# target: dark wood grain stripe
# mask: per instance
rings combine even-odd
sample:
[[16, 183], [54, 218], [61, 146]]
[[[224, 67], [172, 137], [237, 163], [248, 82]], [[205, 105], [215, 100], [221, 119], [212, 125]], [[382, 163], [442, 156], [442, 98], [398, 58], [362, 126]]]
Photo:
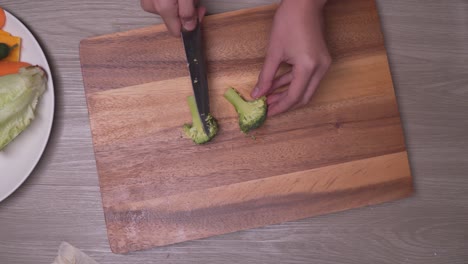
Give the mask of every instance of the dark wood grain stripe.
[[[388, 96], [375, 96], [367, 99], [359, 98], [338, 102], [334, 105], [327, 105], [328, 111], [319, 105], [311, 105], [306, 109], [267, 121], [266, 125], [257, 132], [256, 141], [239, 133], [236, 119], [220, 120], [223, 129], [213, 143], [203, 146], [198, 146], [181, 136], [180, 126], [169, 129], [126, 143], [96, 146], [97, 165], [101, 172], [100, 179], [108, 184], [101, 187], [108, 194], [103, 203], [111, 202], [138, 201], [187, 191], [207, 188], [259, 178], [269, 177], [277, 174], [309, 169], [322, 166], [401, 151], [405, 149], [398, 111], [393, 98]], [[263, 162], [264, 155], [268, 155], [268, 163]], [[229, 175], [220, 179], [219, 175]]]
[[[135, 243], [134, 237], [138, 237], [149, 244], [162, 245], [224, 233], [311, 216], [333, 211], [339, 211], [357, 206], [368, 205], [408, 196], [412, 190], [411, 178], [404, 172], [407, 167], [406, 153], [402, 152], [355, 162], [335, 165], [303, 173], [285, 175], [206, 190], [136, 203], [123, 204], [105, 208], [106, 222], [116, 230], [122, 230], [117, 237], [110, 236], [110, 242], [116, 252], [141, 249], [141, 243]], [[372, 178], [377, 171], [385, 168], [391, 171], [383, 182]], [[349, 176], [338, 179], [333, 172], [344, 167], [351, 172]], [[353, 179], [365, 178], [358, 185]]]
[[[188, 75], [184, 53], [180, 39], [174, 38], [162, 31], [163, 26], [156, 26], [125, 33], [118, 33], [96, 38], [83, 40], [80, 45], [80, 56], [87, 95], [95, 92], [162, 80], [176, 78]], [[269, 37], [270, 24], [277, 6], [272, 6], [268, 8], [263, 7], [250, 11], [248, 16], [242, 11], [227, 16], [223, 14], [210, 16], [205, 21], [205, 44], [207, 48], [207, 56], [210, 67], [226, 69], [239, 65], [238, 60], [256, 58], [261, 64], [263, 56], [257, 59], [258, 54], [264, 55]], [[374, 3], [370, 5], [368, 0], [357, 0], [343, 8], [340, 0], [334, 0], [329, 3], [326, 9], [327, 39], [332, 57], [336, 60], [350, 56], [357, 56], [363, 52], [384, 50], [383, 40], [379, 27], [379, 22]], [[226, 31], [226, 26], [231, 25], [237, 21], [237, 27]], [[238, 44], [231, 46], [226, 46], [226, 42]], [[237, 38], [241, 32], [244, 38]], [[108, 79], [112, 75], [112, 82]]]
[[[121, 212], [112, 207], [104, 212], [108, 223], [117, 223], [121, 222], [129, 224], [146, 224], [157, 221], [166, 222], [170, 222], [176, 224], [188, 225], [194, 218], [214, 218], [227, 215], [239, 217], [239, 215], [247, 213], [256, 213], [256, 211], [267, 211], [280, 210], [285, 207], [292, 208], [298, 206], [302, 207], [314, 205], [322, 210], [326, 209], [329, 205], [326, 201], [341, 199], [342, 206], [347, 204], [347, 199], [362, 193], [366, 194], [360, 199], [369, 200], [367, 194], [375, 195], [381, 192], [386, 193], [398, 189], [408, 194], [412, 190], [411, 186], [412, 182], [409, 177], [403, 177], [398, 179], [390, 181], [333, 192], [305, 193], [301, 193], [282, 196], [278, 196], [264, 197], [240, 203], [234, 203], [223, 206], [215, 206], [207, 208], [188, 208], [184, 211], [157, 211], [146, 208], [141, 210], [134, 210]], [[331, 180], [329, 186], [333, 185], [335, 179]], [[266, 223], [261, 225], [274, 224], [272, 223]]]

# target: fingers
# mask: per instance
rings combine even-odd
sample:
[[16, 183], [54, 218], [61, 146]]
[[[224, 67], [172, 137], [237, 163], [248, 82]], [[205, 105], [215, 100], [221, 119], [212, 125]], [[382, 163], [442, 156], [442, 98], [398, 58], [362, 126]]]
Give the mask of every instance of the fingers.
[[179, 15], [182, 26], [185, 30], [191, 31], [195, 29], [197, 21], [197, 17], [198, 13], [196, 9], [195, 4], [193, 0], [179, 0], [178, 5], [179, 5], [178, 14]]
[[277, 94], [271, 99], [268, 101], [274, 101], [269, 105], [268, 116], [273, 116], [284, 112], [291, 108], [300, 102], [305, 92], [310, 80], [311, 76], [314, 72], [309, 69], [295, 67], [292, 72], [293, 76], [293, 79], [290, 86], [288, 90]]
[[313, 95], [318, 87], [320, 83], [320, 82], [326, 73], [328, 69], [329, 65], [324, 65], [324, 67], [319, 68], [314, 76], [312, 77], [306, 92], [305, 93], [302, 100], [302, 105], [306, 105], [311, 99]]
[[140, 2], [141, 6], [145, 11], [157, 14], [161, 16], [169, 32], [174, 36], [179, 37], [182, 28], [190, 31], [195, 29], [196, 25], [196, 21], [199, 16], [200, 22], [206, 11], [206, 7], [201, 7], [197, 8], [199, 0], [141, 0]]
[[[290, 84], [293, 78], [292, 72], [287, 72], [276, 79], [274, 80], [271, 91], [272, 92], [282, 87]], [[284, 92], [274, 93], [269, 95], [267, 99], [268, 106], [269, 105], [274, 104], [282, 98], [283, 98], [286, 91], [282, 91]], [[305, 97], [305, 93], [304, 95], [303, 99]]]
[[293, 76], [291, 71], [286, 73], [285, 73], [274, 80], [272, 86], [270, 90], [270, 92], [272, 92], [277, 89], [287, 85], [293, 80]]
[[[323, 59], [320, 59], [320, 63], [299, 68], [298, 66], [293, 67], [293, 72], [288, 73], [280, 77], [274, 82], [273, 86], [276, 89], [287, 84], [288, 78], [293, 78], [289, 89], [283, 92], [270, 95], [267, 100], [269, 107], [268, 115], [271, 116], [279, 114], [291, 109], [305, 105], [309, 102], [327, 71], [331, 63], [331, 60], [329, 56], [324, 56]], [[307, 79], [307, 83], [303, 81]], [[302, 69], [299, 72], [298, 69]]]
[[206, 8], [203, 6], [199, 6], [198, 9], [198, 18], [200, 22], [202, 21], [206, 13]]
[[155, 13], [159, 14], [162, 18], [168, 30], [171, 34], [175, 36], [179, 36], [181, 29], [181, 25], [178, 12], [178, 0], [166, 0], [162, 1], [152, 0], [152, 3], [156, 11]]
[[157, 13], [157, 11], [154, 5], [153, 0], [141, 0], [140, 3], [141, 6], [144, 11], [152, 13]]
[[266, 56], [263, 67], [260, 74], [256, 85], [251, 95], [253, 98], [257, 98], [267, 94], [271, 90], [274, 78], [281, 62], [280, 56], [270, 52]]
[[280, 99], [284, 97], [283, 94], [288, 92], [286, 91], [282, 91], [284, 92], [276, 93], [272, 94], [267, 97], [267, 104], [270, 106], [274, 104], [280, 100]]
[[[278, 77], [273, 81], [272, 88], [270, 89], [270, 93], [271, 93], [277, 89], [290, 84], [293, 79], [293, 76], [291, 71], [286, 73]], [[278, 101], [281, 97], [281, 93], [278, 93], [274, 94], [268, 95], [267, 102], [269, 105], [274, 103]]]

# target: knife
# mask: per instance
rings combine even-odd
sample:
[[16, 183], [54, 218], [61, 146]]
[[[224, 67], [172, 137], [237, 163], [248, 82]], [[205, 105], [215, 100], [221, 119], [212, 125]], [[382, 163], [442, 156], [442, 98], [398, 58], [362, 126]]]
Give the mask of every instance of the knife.
[[209, 104], [208, 83], [206, 73], [206, 69], [203, 48], [201, 26], [197, 18], [197, 24], [195, 29], [191, 31], [182, 30], [182, 37], [188, 65], [193, 90], [196, 101], [198, 111], [203, 127], [204, 131], [208, 136], [209, 132], [208, 124], [206, 120], [210, 111]]

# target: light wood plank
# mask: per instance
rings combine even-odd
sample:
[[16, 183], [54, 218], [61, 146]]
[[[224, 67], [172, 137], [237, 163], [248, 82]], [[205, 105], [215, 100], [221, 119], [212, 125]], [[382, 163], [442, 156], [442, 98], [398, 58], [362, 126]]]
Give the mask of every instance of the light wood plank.
[[[171, 244], [256, 227], [267, 224], [299, 219], [315, 215], [339, 211], [359, 206], [373, 204], [408, 196], [413, 191], [406, 151], [382, 156], [303, 171], [212, 188], [130, 203], [126, 200], [105, 208], [111, 246], [115, 252], [125, 252], [129, 250], [137, 250], [148, 247]], [[261, 221], [252, 219], [266, 219]]]

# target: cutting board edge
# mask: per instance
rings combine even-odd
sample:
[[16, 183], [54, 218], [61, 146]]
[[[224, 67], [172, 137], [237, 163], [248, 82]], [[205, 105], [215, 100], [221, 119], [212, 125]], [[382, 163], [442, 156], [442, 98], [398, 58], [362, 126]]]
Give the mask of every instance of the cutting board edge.
[[171, 243], [153, 244], [135, 249], [122, 250], [113, 246], [110, 239], [108, 229], [107, 230], [107, 236], [110, 248], [112, 252], [116, 254], [120, 254], [124, 255], [128, 253], [147, 250], [155, 248], [169, 247], [175, 245], [184, 243], [196, 240], [207, 239], [218, 236], [222, 235], [231, 234], [244, 231], [258, 228], [262, 228], [270, 226], [279, 225], [290, 222], [295, 221], [300, 221], [311, 218], [314, 218], [318, 216], [324, 216], [333, 215], [338, 213], [357, 210], [362, 209], [366, 209], [372, 206], [388, 203], [395, 202], [412, 197], [414, 194], [414, 185], [412, 180], [412, 176], [408, 177], [410, 184], [407, 190], [401, 194], [390, 197], [377, 201], [373, 202], [350, 208], [344, 208], [316, 214], [300, 218], [293, 218], [277, 222], [266, 224], [260, 224], [253, 226], [247, 227], [233, 231], [223, 233], [219, 233], [215, 235], [208, 235], [188, 240], [180, 241], [175, 242]]
[[[155, 26], [150, 26], [143, 28], [122, 32], [108, 34], [100, 36], [93, 37], [80, 41], [80, 60], [83, 60], [81, 55], [83, 49], [89, 48], [86, 46], [90, 43], [93, 43], [93, 41], [110, 36], [111, 38], [114, 34], [115, 37], [125, 36], [126, 33], [140, 32], [147, 32], [143, 30], [146, 30], [153, 32], [157, 32], [159, 30], [164, 33], [165, 27], [162, 25], [157, 25]], [[404, 198], [411, 195], [413, 191], [412, 181], [411, 186], [406, 196], [402, 194], [402, 197], [398, 198], [394, 198], [384, 199], [380, 202], [370, 203], [368, 205], [378, 204], [393, 200], [398, 199]], [[85, 91], [87, 104], [89, 103], [88, 99], [88, 95], [92, 95], [94, 91], [91, 91], [85, 88]], [[294, 220], [308, 218], [316, 215], [311, 215], [313, 216], [309, 216], [301, 218], [294, 218]], [[329, 211], [332, 212], [339, 212], [348, 209], [339, 209], [335, 211]], [[229, 13], [233, 13], [245, 11], [246, 10], [240, 10]], [[411, 173], [410, 169], [410, 174], [408, 179], [412, 180]], [[149, 248], [154, 247], [154, 245], [148, 245], [149, 246], [145, 248]], [[207, 19], [216, 18], [210, 15]], [[169, 245], [179, 243], [183, 242], [177, 242], [169, 244], [164, 245]], [[249, 227], [238, 230], [243, 230], [248, 229], [253, 227]], [[90, 115], [89, 104], [88, 106], [88, 115]], [[279, 223], [287, 222], [292, 220], [286, 220]], [[405, 150], [406, 152], [406, 142], [404, 142]], [[82, 71], [83, 69], [83, 63], [81, 63]], [[217, 16], [226, 15], [224, 14], [220, 14]], [[327, 214], [323, 213], [321, 214], [315, 214], [318, 215]], [[256, 227], [264, 226], [262, 224]], [[225, 232], [228, 233], [237, 232], [233, 231], [231, 232]], [[107, 229], [108, 234], [109, 236], [109, 229]], [[130, 250], [126, 252], [134, 251], [135, 250]], [[392, 79], [392, 87], [393, 85], [393, 77]], [[93, 141], [93, 149], [95, 147]], [[366, 206], [365, 204], [361, 206]], [[144, 247], [140, 249], [145, 249]], [[393, 91], [395, 92], [395, 88]], [[208, 237], [213, 235], [209, 235]], [[125, 251], [121, 252], [125, 253]], [[406, 137], [403, 138], [406, 139]], [[408, 161], [409, 164], [409, 158]], [[257, 7], [260, 8], [262, 7]], [[84, 78], [84, 73], [83, 76]], [[102, 196], [102, 191], [101, 194]], [[357, 207], [352, 207], [355, 208]], [[107, 221], [106, 224], [107, 226]], [[119, 252], [114, 252], [117, 253]], [[97, 159], [96, 160], [97, 163]]]
[[[292, 193], [293, 200], [287, 199], [288, 203], [292, 202], [304, 205], [305, 211], [299, 214], [269, 215], [275, 210], [275, 206], [284, 202], [283, 196], [274, 196], [269, 198], [266, 204], [254, 200], [253, 205], [262, 207], [252, 215], [248, 206], [243, 208], [244, 202], [240, 202], [240, 217], [233, 218], [234, 224], [221, 221], [224, 225], [237, 227], [233, 229], [225, 229], [221, 232], [215, 231], [211, 233], [196, 232], [187, 239], [183, 238], [176, 239], [175, 237], [165, 240], [155, 240], [136, 247], [137, 243], [125, 242], [123, 247], [119, 247], [119, 240], [123, 239], [125, 232], [118, 235], [114, 234], [115, 241], [108, 232], [108, 238], [112, 251], [119, 254], [147, 249], [153, 247], [159, 247], [171, 245], [193, 240], [255, 228], [309, 218], [317, 216], [370, 206], [409, 197], [414, 193], [414, 184], [407, 157], [407, 150], [369, 158], [360, 159], [341, 164], [336, 164], [301, 172], [275, 176], [268, 179], [253, 180], [258, 184], [246, 182], [225, 186], [216, 187], [208, 190], [203, 196], [211, 201], [218, 200], [210, 196], [210, 193], [224, 193], [228, 196], [233, 190], [225, 189], [237, 185], [248, 185], [262, 193], [262, 189], [268, 189], [271, 183], [281, 183], [275, 186], [286, 185], [288, 190], [282, 190], [290, 193], [290, 183], [299, 186], [310, 186], [311, 182], [316, 189], [308, 191], [304, 196], [297, 197]], [[152, 208], [153, 212], [157, 212], [155, 217], [168, 217], [163, 213], [159, 216], [165, 209], [153, 201], [143, 201], [140, 203], [132, 204], [128, 207], [139, 215], [144, 214], [144, 208]], [[361, 182], [357, 184], [353, 181], [348, 181], [349, 175], [338, 174], [341, 179], [333, 180], [336, 175], [333, 171], [337, 172], [341, 171], [343, 167], [361, 174], [361, 178], [368, 178], [367, 182]], [[126, 225], [120, 226], [118, 224], [111, 227], [111, 219], [122, 217], [109, 208], [104, 208], [108, 230], [119, 228], [119, 230], [135, 230], [130, 226]], [[390, 178], [377, 181], [367, 177], [382, 168], [386, 168], [392, 171]], [[226, 205], [221, 205], [214, 211], [208, 211], [203, 214], [212, 217], [219, 217], [218, 209], [222, 208]], [[250, 217], [255, 216], [259, 221], [248, 221], [241, 225], [243, 213]], [[164, 203], [171, 204], [172, 197], [180, 203], [180, 198], [176, 195], [164, 198]], [[324, 207], [316, 203], [310, 204], [310, 199], [319, 201], [329, 205]], [[225, 214], [230, 215], [228, 210], [221, 209], [222, 219]], [[286, 182], [275, 180], [275, 178], [290, 179]], [[234, 203], [225, 206], [237, 208], [239, 206]], [[120, 214], [126, 215], [130, 213], [124, 209]], [[183, 227], [176, 224], [176, 231]], [[309, 183], [303, 182], [305, 178], [310, 179]], [[374, 168], [363, 172], [363, 168]], [[251, 201], [247, 200], [247, 205], [252, 205]], [[196, 212], [192, 212], [196, 220]], [[197, 206], [195, 201], [194, 207], [196, 211]], [[320, 181], [316, 187], [316, 180]], [[239, 186], [240, 190], [245, 187]], [[334, 190], [338, 186], [338, 191]]]

